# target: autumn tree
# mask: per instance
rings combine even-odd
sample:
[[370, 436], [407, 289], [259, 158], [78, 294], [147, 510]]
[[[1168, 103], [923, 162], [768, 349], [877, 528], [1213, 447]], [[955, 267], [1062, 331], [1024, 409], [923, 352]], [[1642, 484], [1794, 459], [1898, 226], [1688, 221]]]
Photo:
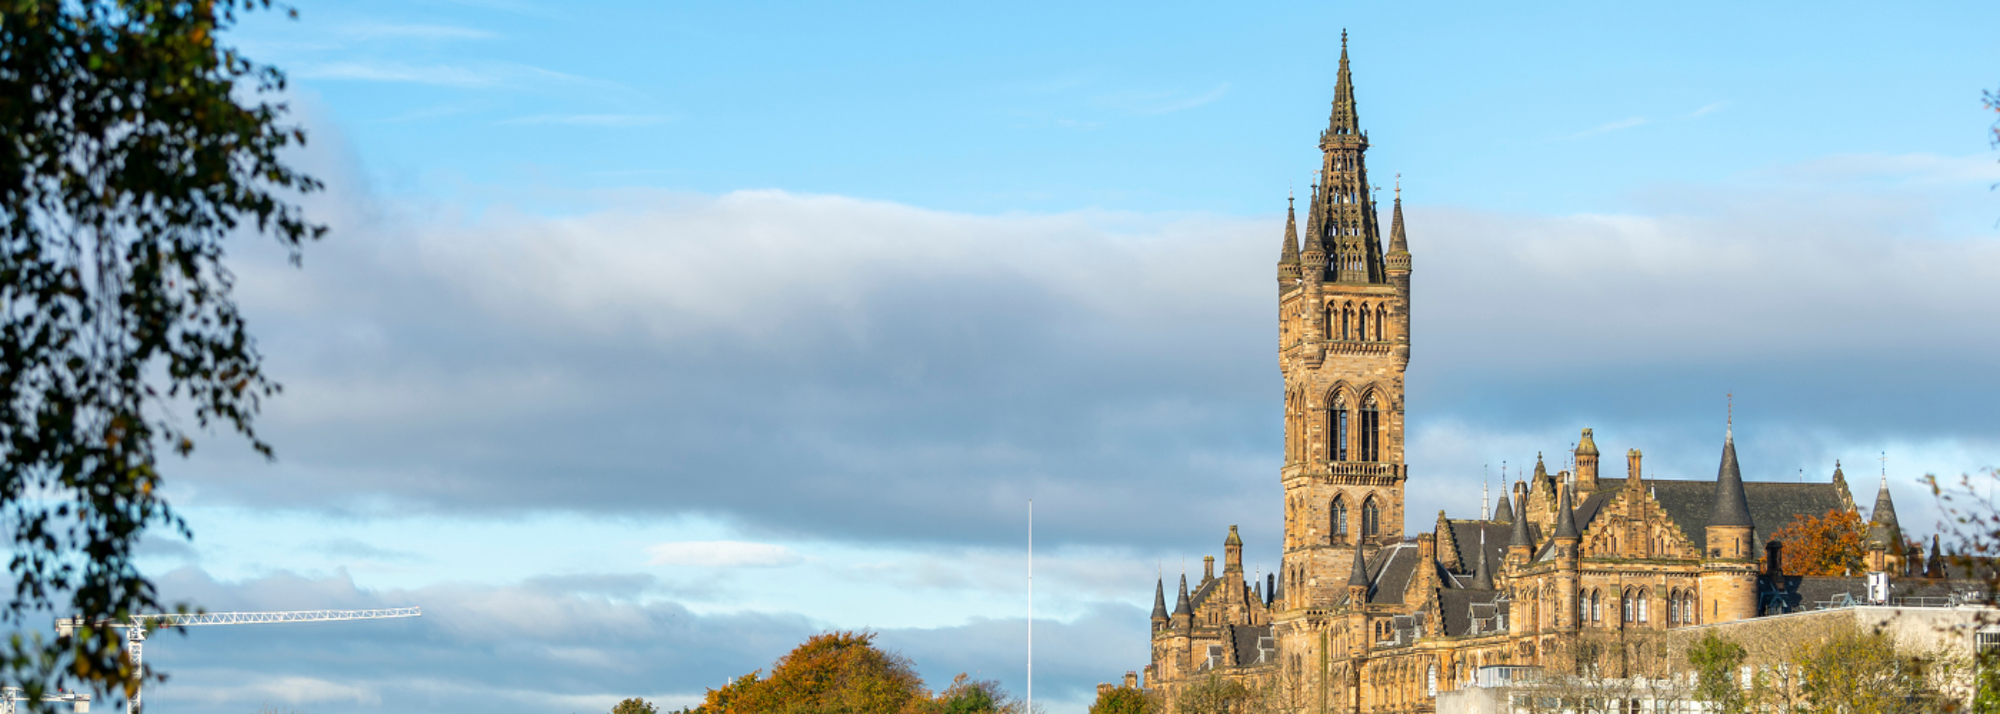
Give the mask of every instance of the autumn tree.
[[875, 633], [838, 631], [816, 635], [778, 660], [767, 677], [757, 671], [743, 676], [719, 689], [709, 690], [700, 712], [718, 714], [926, 714], [934, 703], [907, 657], [874, 647]]
[[1233, 679], [1223, 677], [1211, 671], [1207, 676], [1186, 686], [1175, 699], [1173, 710], [1176, 714], [1231, 714], [1241, 705], [1252, 702], [1255, 693], [1245, 685]]
[[1835, 507], [1817, 518], [1800, 514], [1794, 515], [1792, 522], [1775, 532], [1772, 537], [1782, 544], [1781, 565], [1785, 575], [1816, 576], [1838, 576], [1864, 571], [1864, 546], [1866, 525], [1855, 511]]
[[1121, 686], [1101, 690], [1096, 700], [1088, 710], [1088, 714], [1153, 714], [1155, 709], [1151, 700], [1145, 693], [1134, 687]]
[[[168, 609], [132, 556], [149, 528], [188, 535], [188, 528], [163, 499], [163, 457], [192, 453], [196, 438], [217, 431], [235, 432], [266, 457], [273, 452], [252, 427], [263, 400], [276, 393], [233, 295], [234, 278], [224, 261], [226, 238], [260, 234], [271, 236], [297, 260], [302, 244], [324, 233], [293, 202], [321, 184], [289, 166], [284, 154], [305, 140], [301, 129], [285, 124], [284, 76], [277, 68], [252, 62], [222, 40], [242, 12], [271, 8], [271, 0], [0, 0], [0, 521], [11, 538], [9, 568], [15, 585], [2, 613], [10, 636], [2, 668], [33, 708], [52, 687], [82, 687], [133, 697], [146, 677], [125, 655], [116, 623]], [[39, 634], [56, 615], [78, 617], [84, 626], [50, 639]]]
[[629, 698], [621, 701], [612, 708], [611, 714], [659, 714], [657, 707], [651, 703], [641, 698]]

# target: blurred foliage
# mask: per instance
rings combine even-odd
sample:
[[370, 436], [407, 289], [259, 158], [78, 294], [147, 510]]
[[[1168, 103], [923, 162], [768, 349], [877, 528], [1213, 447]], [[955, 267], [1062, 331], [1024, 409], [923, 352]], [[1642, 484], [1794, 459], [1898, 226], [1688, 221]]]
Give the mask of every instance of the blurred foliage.
[[1793, 521], [1772, 534], [1772, 539], [1782, 542], [1781, 564], [1784, 574], [1802, 576], [1840, 576], [1863, 572], [1864, 545], [1866, 525], [1855, 511], [1836, 507], [1817, 518], [1799, 514], [1794, 515]]
[[1746, 650], [1740, 645], [1709, 632], [1687, 650], [1687, 658], [1696, 675], [1695, 698], [1711, 704], [1716, 710], [1725, 714], [1735, 714], [1746, 711], [1746, 700], [1737, 680], [1741, 666], [1747, 655]]
[[[74, 685], [132, 696], [146, 676], [123, 655], [121, 633], [100, 623], [164, 610], [152, 583], [131, 561], [145, 529], [163, 527], [187, 537], [188, 529], [160, 497], [162, 452], [185, 456], [195, 448], [194, 435], [220, 426], [244, 436], [259, 453], [272, 454], [251, 426], [263, 399], [277, 393], [232, 296], [233, 277], [223, 263], [225, 238], [247, 232], [274, 236], [297, 260], [302, 244], [323, 234], [291, 201], [321, 184], [287, 166], [280, 155], [305, 141], [302, 130], [281, 124], [287, 105], [259, 98], [284, 91], [283, 73], [252, 62], [219, 41], [242, 12], [271, 9], [269, 0], [0, 0], [0, 510], [10, 534], [14, 592], [6, 607], [6, 675], [36, 708], [49, 688]], [[87, 625], [68, 637], [38, 635], [55, 615], [78, 616]]]
[[621, 701], [612, 708], [611, 714], [659, 714], [657, 707], [651, 703], [641, 698], [629, 698]]
[[1088, 714], [1154, 714], [1153, 702], [1143, 692], [1135, 688], [1121, 686], [1101, 691], [1097, 699], [1088, 710]]

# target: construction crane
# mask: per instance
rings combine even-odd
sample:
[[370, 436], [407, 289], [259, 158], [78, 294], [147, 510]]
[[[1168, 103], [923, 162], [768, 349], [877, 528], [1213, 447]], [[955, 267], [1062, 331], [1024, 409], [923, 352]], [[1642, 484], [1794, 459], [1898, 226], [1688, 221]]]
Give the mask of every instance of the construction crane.
[[[56, 693], [43, 694], [42, 702], [71, 702], [75, 714], [88, 714], [91, 698], [89, 693], [60, 691]], [[17, 703], [27, 701], [24, 691], [18, 687], [8, 686], [0, 689], [0, 714], [17, 714]]]
[[[421, 617], [420, 607], [398, 608], [355, 610], [324, 610], [269, 612], [241, 612], [143, 615], [121, 622], [103, 621], [99, 625], [125, 630], [127, 653], [135, 671], [140, 670], [144, 643], [148, 630], [167, 627], [310, 622]], [[67, 636], [83, 625], [81, 618], [60, 618], [56, 624], [58, 633]], [[139, 714], [141, 697], [136, 690], [127, 703], [127, 714]], [[10, 698], [0, 710], [0, 714], [13, 714], [13, 704]], [[87, 698], [79, 710], [87, 712]]]

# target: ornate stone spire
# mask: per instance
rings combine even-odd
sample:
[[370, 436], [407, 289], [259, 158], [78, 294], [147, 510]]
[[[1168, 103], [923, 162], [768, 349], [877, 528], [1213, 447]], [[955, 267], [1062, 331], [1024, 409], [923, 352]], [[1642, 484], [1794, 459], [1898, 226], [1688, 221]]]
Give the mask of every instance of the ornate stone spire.
[[1154, 604], [1151, 615], [1151, 619], [1157, 621], [1163, 621], [1167, 619], [1169, 615], [1165, 605], [1163, 588], [1163, 579], [1156, 579], [1156, 595]]
[[1391, 235], [1388, 251], [1390, 262], [1394, 263], [1398, 256], [1403, 257], [1403, 268], [1407, 270], [1408, 246], [1400, 197], [1400, 173], [1396, 179], [1392, 218]]
[[1337, 83], [1328, 128], [1325, 134], [1335, 136], [1355, 136], [1360, 134], [1347, 48], [1347, 34], [1343, 29], [1341, 43], [1341, 53], [1338, 66]]
[[1733, 416], [1726, 430], [1724, 447], [1717, 481], [1715, 505], [1708, 526], [1727, 526], [1754, 527], [1750, 513], [1733, 442]]

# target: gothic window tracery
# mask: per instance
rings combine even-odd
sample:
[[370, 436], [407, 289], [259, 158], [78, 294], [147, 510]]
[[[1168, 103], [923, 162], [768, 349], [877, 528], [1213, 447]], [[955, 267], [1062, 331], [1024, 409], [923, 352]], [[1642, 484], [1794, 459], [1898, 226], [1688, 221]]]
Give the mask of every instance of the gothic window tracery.
[[1332, 513], [1330, 520], [1333, 535], [1337, 538], [1344, 538], [1348, 533], [1348, 518], [1347, 508], [1343, 497], [1336, 497], [1332, 503], [1331, 509]]
[[1379, 509], [1374, 498], [1370, 496], [1364, 503], [1362, 509], [1362, 537], [1373, 537], [1378, 534], [1380, 524]]

